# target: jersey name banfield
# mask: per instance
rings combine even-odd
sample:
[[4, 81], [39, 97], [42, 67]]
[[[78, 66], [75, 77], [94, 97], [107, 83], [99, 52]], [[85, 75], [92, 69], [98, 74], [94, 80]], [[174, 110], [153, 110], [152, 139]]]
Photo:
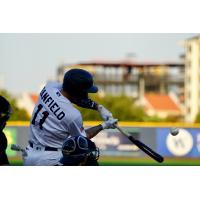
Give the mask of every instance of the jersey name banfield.
[[65, 116], [65, 114], [61, 109], [59, 106], [47, 92], [45, 88], [44, 87], [40, 94], [42, 100], [49, 108], [51, 112], [55, 115], [58, 120], [62, 120]]

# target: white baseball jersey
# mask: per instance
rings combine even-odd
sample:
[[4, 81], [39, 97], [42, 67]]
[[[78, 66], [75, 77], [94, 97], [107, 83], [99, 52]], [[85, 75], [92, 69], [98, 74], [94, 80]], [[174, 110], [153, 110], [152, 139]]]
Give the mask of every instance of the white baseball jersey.
[[82, 117], [79, 111], [75, 108], [73, 106], [69, 100], [61, 94], [61, 84], [55, 83], [49, 83], [44, 87], [40, 93], [38, 101], [34, 109], [32, 116], [29, 134], [29, 141], [37, 145], [48, 146], [50, 147], [61, 148], [63, 143], [66, 138], [70, 136], [80, 135], [87, 136], [83, 127]]

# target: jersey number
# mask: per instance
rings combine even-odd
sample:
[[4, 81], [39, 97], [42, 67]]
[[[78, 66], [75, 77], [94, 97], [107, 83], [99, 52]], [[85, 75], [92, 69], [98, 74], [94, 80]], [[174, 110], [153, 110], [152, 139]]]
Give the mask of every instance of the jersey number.
[[[40, 129], [43, 129], [42, 124], [43, 126], [43, 124], [47, 118], [49, 114], [47, 111], [44, 111], [43, 113], [42, 111], [43, 117], [40, 119], [39, 124]], [[39, 112], [42, 110], [43, 106], [40, 104], [39, 103], [37, 110], [34, 115], [31, 123], [34, 125], [35, 125], [35, 121]]]

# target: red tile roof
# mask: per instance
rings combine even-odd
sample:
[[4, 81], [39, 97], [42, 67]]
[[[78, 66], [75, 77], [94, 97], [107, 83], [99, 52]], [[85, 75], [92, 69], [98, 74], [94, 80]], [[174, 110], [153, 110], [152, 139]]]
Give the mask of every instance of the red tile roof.
[[38, 96], [34, 94], [30, 94], [31, 100], [35, 103], [37, 103], [38, 97]]
[[145, 98], [148, 102], [155, 110], [170, 111], [177, 111], [175, 112], [179, 111], [180, 113], [180, 110], [176, 103], [173, 100], [169, 95], [159, 94], [145, 94]]

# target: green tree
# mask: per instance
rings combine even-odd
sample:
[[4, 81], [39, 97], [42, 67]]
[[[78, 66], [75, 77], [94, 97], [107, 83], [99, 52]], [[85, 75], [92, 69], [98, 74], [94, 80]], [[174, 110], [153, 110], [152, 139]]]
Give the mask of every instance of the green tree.
[[[173, 122], [180, 121], [180, 119], [176, 117], [173, 117], [161, 118], [155, 115], [156, 116], [148, 116], [145, 111], [143, 107], [137, 106], [132, 98], [125, 96], [114, 96], [106, 95], [105, 97], [101, 98], [97, 95], [91, 95], [92, 99], [100, 104], [104, 105], [107, 109], [111, 111], [114, 117], [119, 119], [119, 121], [128, 121], [149, 122]], [[78, 107], [76, 108], [80, 110], [80, 111], [83, 117], [83, 120], [86, 121], [88, 120], [91, 121], [99, 120], [100, 121], [102, 120], [98, 113], [98, 112]]]
[[4, 90], [0, 90], [0, 95], [4, 97], [8, 100], [11, 105], [13, 113], [12, 114], [10, 119], [11, 121], [14, 120], [12, 121], [21, 120], [29, 120], [30, 118], [28, 114], [25, 109], [22, 109], [17, 106], [16, 99], [10, 94], [6, 91]]
[[[91, 97], [92, 99], [100, 104], [104, 105], [107, 109], [111, 111], [114, 117], [119, 119], [119, 121], [144, 121], [145, 117], [147, 117], [147, 116], [144, 111], [143, 108], [135, 105], [133, 99], [129, 97], [123, 96], [111, 96], [107, 95], [106, 97], [102, 98], [96, 95], [92, 95]], [[98, 113], [94, 111], [78, 107], [77, 107], [80, 111], [83, 117], [83, 120], [89, 120], [93, 121], [98, 120], [102, 120]]]
[[196, 123], [200, 123], [200, 112], [199, 112], [196, 117], [195, 122]]

